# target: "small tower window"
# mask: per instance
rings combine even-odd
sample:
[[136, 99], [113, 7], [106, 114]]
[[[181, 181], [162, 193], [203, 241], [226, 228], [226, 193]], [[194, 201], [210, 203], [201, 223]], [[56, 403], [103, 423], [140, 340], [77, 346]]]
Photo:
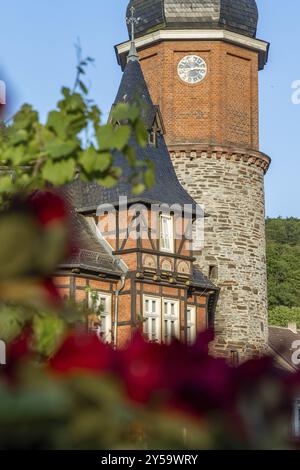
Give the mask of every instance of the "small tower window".
[[210, 265], [212, 266], [209, 266], [209, 279], [213, 281], [216, 281], [218, 278], [218, 266], [214, 265]]
[[234, 350], [233, 349], [230, 353], [230, 357], [231, 363], [233, 366], [238, 366], [240, 361], [239, 359], [239, 355], [238, 351]]
[[157, 147], [157, 131], [153, 129], [149, 132], [149, 144], [154, 147]]

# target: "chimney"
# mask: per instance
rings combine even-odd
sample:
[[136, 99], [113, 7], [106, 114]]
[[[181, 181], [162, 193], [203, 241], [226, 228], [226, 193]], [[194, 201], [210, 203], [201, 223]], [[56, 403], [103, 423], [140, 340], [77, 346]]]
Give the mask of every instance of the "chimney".
[[296, 322], [292, 322], [288, 323], [288, 329], [294, 333], [294, 334], [298, 334], [298, 331]]

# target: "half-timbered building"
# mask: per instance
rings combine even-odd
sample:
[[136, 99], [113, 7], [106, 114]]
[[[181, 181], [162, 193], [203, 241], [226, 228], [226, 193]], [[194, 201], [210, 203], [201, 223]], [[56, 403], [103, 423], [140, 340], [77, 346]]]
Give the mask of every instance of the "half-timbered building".
[[149, 141], [146, 148], [139, 147], [134, 139], [130, 142], [140, 161], [150, 160], [155, 164], [156, 184], [139, 196], [133, 195], [128, 179], [130, 167], [123, 155], [115, 154], [116, 165], [122, 168], [123, 178], [117, 186], [108, 190], [95, 183], [85, 183], [77, 179], [64, 190], [73, 210], [73, 226], [80, 239], [80, 250], [59, 269], [55, 281], [63, 296], [70, 297], [79, 302], [85, 302], [95, 309], [95, 314], [91, 319], [89, 327], [96, 330], [104, 341], [113, 343], [118, 347], [125, 346], [138, 326], [150, 341], [170, 343], [174, 338], [187, 342], [193, 342], [197, 334], [212, 324], [219, 290], [196, 266], [190, 238], [191, 224], [199, 214], [203, 217], [201, 210], [179, 182], [175, 173], [164, 138], [163, 121], [158, 107], [153, 105], [134, 46], [130, 53], [114, 106], [120, 103], [135, 103], [138, 98], [142, 111], [142, 116], [149, 135]]

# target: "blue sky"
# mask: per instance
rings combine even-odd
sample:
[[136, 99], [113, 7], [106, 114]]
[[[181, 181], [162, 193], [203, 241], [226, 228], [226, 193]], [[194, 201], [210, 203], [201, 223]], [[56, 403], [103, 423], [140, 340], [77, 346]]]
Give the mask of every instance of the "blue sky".
[[[29, 102], [39, 111], [43, 119], [59, 98], [59, 90], [62, 85], [73, 85], [76, 61], [73, 46], [79, 36], [85, 54], [96, 58], [96, 66], [88, 73], [92, 84], [91, 93], [106, 115], [115, 96], [121, 76], [121, 72], [116, 60], [113, 46], [127, 38], [124, 18], [127, 0], [9, 0], [0, 0], [1, 23], [0, 34], [0, 79], [5, 78], [14, 92], [13, 112], [24, 102]], [[266, 199], [268, 216], [293, 216], [300, 217], [300, 183], [299, 179], [300, 167], [299, 151], [300, 129], [300, 106], [292, 103], [292, 82], [300, 79], [299, 45], [300, 39], [299, 19], [300, 15], [300, 0], [257, 0], [260, 11], [260, 19], [258, 37], [271, 42], [270, 58], [266, 69], [260, 73], [260, 108], [261, 150], [272, 156], [273, 164], [266, 178]]]

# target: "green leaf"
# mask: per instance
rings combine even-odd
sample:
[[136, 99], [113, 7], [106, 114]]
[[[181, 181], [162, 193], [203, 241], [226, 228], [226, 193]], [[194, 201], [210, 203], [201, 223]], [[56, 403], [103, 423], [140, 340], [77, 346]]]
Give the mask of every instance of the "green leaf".
[[0, 308], [0, 323], [1, 339], [7, 342], [13, 341], [21, 332], [25, 325], [28, 320], [27, 316], [23, 308], [15, 307], [6, 304], [2, 304]]
[[101, 152], [103, 153], [98, 153], [96, 154], [96, 158], [94, 168], [97, 171], [104, 172], [107, 170], [108, 170], [112, 163], [112, 157], [110, 153], [106, 152], [107, 153]]
[[64, 97], [66, 99], [70, 96], [71, 92], [70, 93], [70, 88], [66, 87], [62, 87], [61, 92], [61, 93]]
[[142, 146], [140, 147], [144, 147], [147, 145], [148, 139], [148, 133], [146, 128], [142, 120], [139, 119], [136, 123], [135, 126], [135, 134], [138, 145]]
[[150, 188], [154, 186], [155, 182], [155, 173], [153, 169], [151, 168], [149, 168], [149, 169], [145, 171], [144, 176], [144, 181], [146, 185], [147, 188]]
[[17, 145], [22, 143], [26, 143], [29, 139], [29, 135], [27, 131], [23, 129], [20, 129], [15, 132], [12, 132], [10, 136], [10, 140], [13, 145]]
[[131, 134], [131, 130], [129, 126], [125, 125], [127, 126], [121, 126], [116, 128], [114, 135], [114, 143], [113, 148], [115, 148], [118, 150], [122, 150], [128, 143]]
[[33, 321], [33, 329], [35, 344], [35, 348], [37, 352], [45, 356], [51, 356], [57, 349], [64, 335], [65, 331], [65, 324], [62, 319], [55, 315], [48, 314], [44, 316], [36, 315]]
[[59, 162], [55, 163], [50, 160], [47, 161], [42, 170], [42, 175], [44, 179], [54, 185], [59, 186], [64, 184], [70, 181], [74, 178], [76, 166], [75, 162], [72, 158], [68, 160], [63, 160]]
[[12, 149], [10, 155], [10, 159], [14, 165], [18, 166], [19, 165], [23, 162], [25, 156], [24, 155], [24, 149], [21, 145], [16, 148]]
[[94, 147], [91, 147], [80, 153], [79, 162], [82, 166], [86, 173], [91, 173], [94, 169], [94, 164], [97, 154], [96, 149], [95, 151]]
[[139, 113], [140, 113], [139, 109], [135, 106], [131, 106], [125, 103], [118, 103], [120, 104], [116, 105], [112, 112], [112, 118], [114, 122], [120, 122], [129, 120], [133, 122], [139, 117]]
[[114, 187], [117, 184], [118, 180], [112, 176], [110, 175], [107, 176], [98, 178], [97, 179], [98, 184], [102, 185], [103, 187], [110, 188]]
[[95, 171], [96, 172], [105, 172], [111, 166], [112, 162], [112, 157], [110, 153], [106, 153], [104, 152], [100, 153], [96, 151], [94, 147], [91, 147], [81, 153], [79, 161], [82, 166], [86, 172], [86, 173], [90, 174]]
[[22, 106], [20, 110], [14, 117], [12, 128], [15, 130], [20, 129], [20, 130], [29, 129], [33, 126], [34, 123], [38, 122], [38, 114], [37, 112], [33, 110], [32, 106], [26, 104]]
[[79, 81], [79, 83], [78, 83], [80, 88], [82, 92], [86, 95], [88, 94], [88, 89], [85, 84], [81, 81]]
[[99, 146], [100, 150], [108, 150], [112, 147], [113, 149], [112, 144], [114, 136], [114, 129], [112, 125], [110, 124], [106, 124], [108, 125], [101, 126], [97, 131], [97, 139]]
[[132, 192], [134, 195], [138, 195], [142, 194], [145, 190], [146, 189], [144, 184], [140, 183], [133, 185]]
[[67, 132], [67, 125], [68, 123], [62, 113], [57, 111], [53, 111], [49, 113], [47, 121], [47, 127], [55, 132], [58, 137], [62, 139], [66, 138]]
[[69, 156], [78, 148], [78, 142], [68, 141], [63, 142], [65, 141], [58, 139], [45, 143], [45, 151], [48, 152], [53, 159], [57, 159]]
[[37, 238], [37, 232], [35, 222], [27, 215], [15, 212], [0, 217], [0, 278], [5, 279], [14, 278], [31, 272], [32, 268], [33, 255], [35, 250]]
[[118, 179], [122, 176], [123, 172], [122, 168], [118, 167], [112, 167], [110, 171], [110, 174], [116, 178]]
[[131, 130], [129, 126], [119, 126], [115, 128], [110, 124], [100, 127], [97, 132], [97, 137], [100, 150], [106, 150], [113, 149], [122, 150], [128, 143], [131, 134]]
[[9, 193], [13, 191], [14, 186], [12, 178], [10, 175], [6, 175], [0, 178], [0, 193]]

